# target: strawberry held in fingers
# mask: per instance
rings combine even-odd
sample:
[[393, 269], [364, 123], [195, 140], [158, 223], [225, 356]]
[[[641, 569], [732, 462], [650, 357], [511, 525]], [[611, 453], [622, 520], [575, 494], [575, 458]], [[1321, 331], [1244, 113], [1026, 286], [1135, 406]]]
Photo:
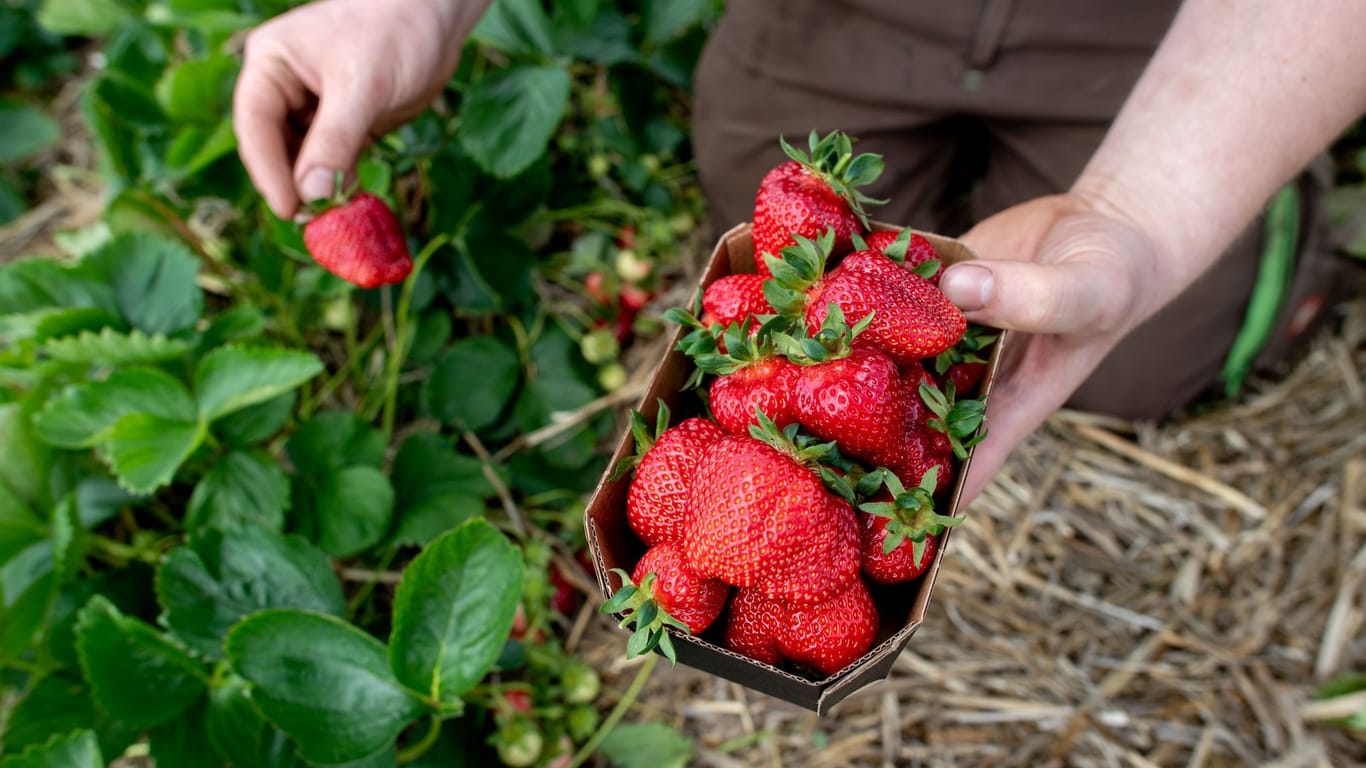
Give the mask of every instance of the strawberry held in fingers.
[[821, 139], [813, 130], [809, 137], [809, 152], [803, 152], [780, 140], [783, 149], [791, 159], [770, 170], [762, 180], [756, 194], [751, 234], [758, 274], [768, 275], [762, 254], [777, 254], [785, 247], [795, 242], [794, 235], [812, 238], [827, 230], [834, 231], [838, 250], [847, 250], [853, 236], [869, 227], [864, 205], [878, 202], [857, 189], [874, 181], [884, 169], [881, 156], [867, 153], [855, 156], [852, 151], [852, 139], [838, 130]]
[[398, 220], [384, 201], [371, 194], [362, 192], [321, 212], [304, 226], [303, 235], [308, 252], [320, 266], [337, 276], [362, 288], [370, 288], [402, 282], [412, 270], [413, 263]]

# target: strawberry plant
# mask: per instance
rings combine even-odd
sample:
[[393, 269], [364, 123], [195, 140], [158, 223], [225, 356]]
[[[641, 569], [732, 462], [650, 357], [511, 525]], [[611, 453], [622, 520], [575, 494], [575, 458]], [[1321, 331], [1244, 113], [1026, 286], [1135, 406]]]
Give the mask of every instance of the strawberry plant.
[[714, 4], [497, 1], [485, 16], [435, 107], [378, 142], [359, 163], [357, 198], [396, 214], [383, 225], [394, 270], [357, 272], [354, 250], [327, 254], [317, 230], [274, 218], [246, 180], [228, 117], [241, 31], [294, 4], [286, 1], [46, 1], [23, 12], [50, 39], [90, 39], [100, 65], [85, 73], [80, 104], [108, 194], [98, 223], [54, 237], [59, 253], [34, 253], [0, 267], [0, 665], [7, 685], [2, 752], [14, 765], [95, 767], [125, 754], [150, 754], [159, 766], [579, 765], [610, 739], [638, 685], [605, 717], [598, 674], [567, 653], [562, 642], [583, 601], [582, 499], [603, 469], [614, 424], [604, 395], [624, 381], [621, 352], [661, 326], [648, 306], [701, 215], [686, 144], [686, 84]]

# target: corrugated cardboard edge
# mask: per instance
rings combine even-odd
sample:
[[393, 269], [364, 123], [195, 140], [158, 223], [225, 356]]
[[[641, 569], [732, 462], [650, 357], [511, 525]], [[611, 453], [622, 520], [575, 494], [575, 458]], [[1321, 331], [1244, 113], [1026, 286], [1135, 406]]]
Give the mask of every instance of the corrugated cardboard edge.
[[[916, 591], [905, 621], [854, 664], [822, 680], [811, 680], [737, 654], [704, 639], [679, 633], [673, 634], [679, 662], [822, 714], [853, 693], [888, 676], [895, 659], [924, 620], [952, 530], [948, 530], [925, 576], [905, 586]], [[605, 596], [610, 596], [621, 582], [609, 569], [617, 566], [628, 570], [643, 549], [625, 523], [625, 498], [628, 478], [611, 481], [608, 470], [594, 491], [585, 514], [585, 531], [599, 584]], [[658, 398], [664, 400], [679, 420], [678, 396], [691, 364], [675, 348], [685, 331], [680, 328], [675, 332], [666, 355], [656, 367], [638, 409], [650, 424], [656, 415]], [[751, 226], [746, 222], [722, 234], [696, 287], [700, 291], [715, 280], [730, 273], [754, 271], [753, 251], [748, 235]], [[976, 258], [974, 253], [958, 240], [931, 233], [916, 232], [929, 240], [946, 264]], [[1008, 334], [1002, 332], [993, 348], [981, 392], [987, 395], [997, 373]], [[972, 459], [973, 450], [960, 465], [947, 514], [958, 514], [965, 478]], [[609, 469], [635, 451], [629, 431], [619, 441], [609, 464]], [[613, 513], [615, 525], [599, 524], [609, 512]], [[891, 225], [876, 224], [877, 229], [897, 229]]]

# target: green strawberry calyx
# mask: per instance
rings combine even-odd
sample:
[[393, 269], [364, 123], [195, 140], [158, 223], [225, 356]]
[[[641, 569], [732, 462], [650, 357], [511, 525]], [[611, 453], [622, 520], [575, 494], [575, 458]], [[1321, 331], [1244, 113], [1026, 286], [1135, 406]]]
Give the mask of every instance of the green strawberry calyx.
[[998, 338], [999, 334], [990, 332], [988, 328], [974, 324], [969, 324], [964, 334], [956, 344], [937, 356], [934, 361], [935, 372], [942, 376], [953, 366], [962, 363], [987, 363], [986, 359], [982, 356]]
[[316, 216], [329, 209], [345, 205], [356, 193], [361, 188], [358, 179], [348, 186], [344, 172], [340, 171], [334, 172], [332, 196], [319, 198], [303, 202], [305, 213]]
[[655, 423], [653, 431], [641, 412], [633, 409], [630, 414], [630, 431], [635, 442], [636, 450], [634, 454], [625, 457], [617, 464], [609, 478], [614, 481], [623, 477], [638, 465], [645, 455], [670, 426], [671, 412], [663, 399], [658, 399]]
[[835, 229], [828, 228], [814, 240], [794, 234], [795, 244], [783, 248], [778, 256], [766, 253], [763, 257], [772, 277], [763, 283], [763, 290], [766, 300], [781, 315], [795, 320], [803, 317], [808, 303], [809, 292], [823, 279], [827, 262], [832, 253], [836, 237]]
[[984, 428], [986, 405], [986, 399], [957, 399], [954, 385], [949, 381], [943, 390], [923, 380], [919, 387], [919, 394], [934, 416], [927, 421], [927, 427], [944, 433], [948, 436], [954, 455], [961, 460], [967, 458], [967, 450], [985, 438], [988, 431]]
[[874, 153], [853, 154], [854, 139], [839, 130], [822, 137], [814, 130], [809, 133], [807, 151], [795, 148], [780, 136], [780, 144], [788, 157], [802, 165], [807, 171], [824, 181], [834, 192], [845, 200], [866, 229], [870, 224], [864, 205], [884, 204], [886, 200], [872, 198], [858, 189], [872, 183], [882, 174], [885, 166], [882, 156]]
[[657, 575], [652, 572], [646, 575], [638, 586], [634, 583], [629, 573], [618, 567], [610, 570], [622, 579], [622, 586], [600, 608], [601, 612], [611, 614], [624, 614], [618, 625], [622, 628], [635, 627], [627, 643], [626, 655], [628, 660], [657, 649], [672, 663], [676, 664], [676, 651], [666, 627], [672, 627], [690, 635], [691, 631], [686, 624], [676, 619], [661, 607], [655, 593]]
[[856, 491], [865, 496], [871, 495], [884, 486], [893, 500], [866, 502], [858, 507], [867, 513], [887, 518], [886, 535], [882, 544], [884, 553], [890, 553], [907, 540], [912, 542], [913, 562], [919, 562], [923, 556], [927, 537], [937, 536], [947, 528], [961, 524], [963, 518], [939, 514], [935, 509], [933, 497], [937, 485], [938, 467], [929, 468], [916, 487], [907, 490], [896, 475], [886, 468], [879, 467], [860, 479]]
[[858, 468], [841, 454], [835, 441], [820, 442], [814, 437], [801, 432], [798, 424], [794, 423], [780, 429], [760, 408], [756, 407], [756, 423], [750, 424], [749, 429], [751, 437], [767, 444], [789, 457], [798, 464], [816, 472], [828, 490], [852, 504], [856, 501], [855, 489], [849, 478], [857, 475]]
[[852, 326], [848, 324], [842, 309], [831, 301], [821, 327], [815, 334], [808, 334], [803, 327], [797, 326], [791, 329], [800, 333], [778, 331], [773, 334], [773, 342], [776, 349], [797, 365], [809, 366], [841, 359], [850, 355], [854, 339], [866, 329], [873, 319], [875, 312], [870, 312]]

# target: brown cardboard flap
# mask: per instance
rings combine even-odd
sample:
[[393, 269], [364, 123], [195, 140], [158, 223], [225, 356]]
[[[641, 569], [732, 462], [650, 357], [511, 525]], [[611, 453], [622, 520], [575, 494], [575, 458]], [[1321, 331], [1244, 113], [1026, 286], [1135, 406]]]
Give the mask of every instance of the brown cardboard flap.
[[[873, 648], [856, 663], [824, 679], [812, 680], [734, 653], [716, 643], [719, 625], [696, 637], [674, 632], [674, 642], [679, 662], [822, 714], [852, 693], [888, 675], [896, 658], [924, 619], [941, 563], [948, 548], [949, 528], [927, 572], [915, 581], [897, 585], [869, 585], [882, 623]], [[626, 522], [626, 492], [630, 477], [610, 480], [611, 469], [635, 450], [629, 430], [620, 439], [607, 471], [592, 495], [585, 517], [585, 530], [600, 586], [607, 597], [620, 586], [620, 579], [609, 571], [617, 567], [629, 572], [645, 550]], [[667, 353], [657, 366], [638, 409], [649, 423], [653, 423], [661, 399], [670, 408], [674, 424], [703, 410], [695, 393], [679, 391], [692, 369], [691, 361], [675, 348], [685, 330], [676, 330]], [[697, 286], [698, 291], [727, 274], [755, 272], [749, 223], [732, 228], [720, 238]], [[956, 239], [920, 232], [935, 248], [946, 265], [976, 257], [970, 250]], [[993, 348], [980, 396], [986, 397], [997, 371], [1007, 334], [1001, 333]], [[947, 514], [957, 514], [972, 450], [960, 465]], [[897, 229], [889, 225], [876, 224], [876, 229]]]

